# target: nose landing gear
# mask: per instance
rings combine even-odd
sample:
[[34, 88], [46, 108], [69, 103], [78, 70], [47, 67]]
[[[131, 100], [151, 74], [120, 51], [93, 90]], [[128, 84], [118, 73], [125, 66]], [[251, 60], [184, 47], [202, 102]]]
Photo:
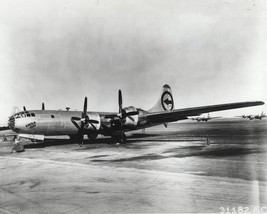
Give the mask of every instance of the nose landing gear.
[[19, 137], [16, 137], [14, 141], [14, 144], [13, 144], [11, 153], [18, 152], [23, 152], [24, 150], [24, 144], [23, 146], [22, 142]]

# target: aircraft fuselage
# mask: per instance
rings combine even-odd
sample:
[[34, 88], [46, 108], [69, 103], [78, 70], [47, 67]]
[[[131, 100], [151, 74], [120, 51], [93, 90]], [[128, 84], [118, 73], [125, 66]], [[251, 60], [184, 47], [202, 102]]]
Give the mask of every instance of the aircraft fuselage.
[[[21, 133], [25, 134], [34, 135], [43, 135], [47, 136], [56, 135], [76, 135], [79, 131], [72, 120], [73, 117], [81, 117], [81, 111], [72, 111], [38, 110], [31, 110], [29, 111], [19, 112], [13, 115], [9, 120], [9, 125], [12, 130], [19, 134]], [[107, 113], [91, 112], [87, 112], [90, 118], [94, 120], [99, 121], [99, 123], [93, 125], [89, 124], [85, 129], [84, 134], [91, 134], [93, 133], [105, 135], [110, 135], [114, 134], [121, 129], [119, 124], [115, 121], [105, 117]], [[138, 108], [139, 115], [137, 115], [125, 118], [124, 125], [123, 127], [124, 131], [138, 129], [145, 127], [149, 124], [145, 117], [145, 111]], [[77, 122], [77, 125], [80, 126], [80, 122]]]

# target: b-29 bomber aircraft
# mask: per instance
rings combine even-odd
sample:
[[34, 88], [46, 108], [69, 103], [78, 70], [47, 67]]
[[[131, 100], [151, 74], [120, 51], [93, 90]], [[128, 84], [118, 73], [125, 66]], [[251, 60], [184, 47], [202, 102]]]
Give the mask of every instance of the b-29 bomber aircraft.
[[166, 124], [172, 122], [187, 119], [192, 116], [198, 116], [204, 113], [254, 106], [265, 104], [261, 101], [257, 101], [230, 103], [189, 108], [178, 109], [174, 109], [174, 103], [172, 91], [169, 85], [165, 84], [162, 88], [162, 91], [158, 100], [154, 107], [147, 111], [133, 106], [125, 107], [122, 106], [122, 93], [120, 89], [118, 92], [118, 100], [119, 112], [87, 112], [87, 97], [85, 97], [83, 111], [70, 111], [44, 110], [44, 104], [42, 110], [26, 110], [13, 114], [9, 119], [8, 124], [11, 129], [18, 134], [18, 140], [20, 137], [35, 140], [44, 140], [45, 136], [67, 135], [75, 142], [82, 144], [84, 139], [84, 135], [87, 135], [89, 139], [95, 139], [98, 135], [111, 136], [111, 138], [121, 143], [125, 143], [126, 139], [125, 132], [146, 128], [162, 124]]
[[245, 115], [237, 116], [235, 117], [240, 117], [246, 119], [254, 120], [255, 119], [261, 120], [266, 117], [267, 117], [267, 115], [263, 113], [263, 112], [262, 110], [261, 114], [255, 115]]
[[202, 122], [203, 121], [208, 122], [209, 120], [221, 118], [222, 117], [210, 117], [209, 113], [207, 116], [199, 117], [201, 116], [197, 117], [189, 118], [192, 120], [196, 120], [198, 122]]

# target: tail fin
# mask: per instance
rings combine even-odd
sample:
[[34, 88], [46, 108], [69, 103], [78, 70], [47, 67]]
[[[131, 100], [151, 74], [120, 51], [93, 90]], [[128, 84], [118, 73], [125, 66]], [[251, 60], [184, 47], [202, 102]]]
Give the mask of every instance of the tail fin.
[[155, 106], [151, 108], [148, 112], [156, 112], [161, 111], [170, 110], [174, 109], [174, 103], [172, 93], [172, 91], [169, 85], [165, 84], [162, 88], [162, 93], [161, 91], [160, 97]]

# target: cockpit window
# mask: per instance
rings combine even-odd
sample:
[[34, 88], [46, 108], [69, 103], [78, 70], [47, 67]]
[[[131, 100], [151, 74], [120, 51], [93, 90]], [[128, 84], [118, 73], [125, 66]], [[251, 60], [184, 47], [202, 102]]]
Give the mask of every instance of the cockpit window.
[[23, 112], [14, 114], [12, 117], [14, 119], [28, 117], [35, 117], [35, 113], [31, 113], [27, 111], [28, 112]]

